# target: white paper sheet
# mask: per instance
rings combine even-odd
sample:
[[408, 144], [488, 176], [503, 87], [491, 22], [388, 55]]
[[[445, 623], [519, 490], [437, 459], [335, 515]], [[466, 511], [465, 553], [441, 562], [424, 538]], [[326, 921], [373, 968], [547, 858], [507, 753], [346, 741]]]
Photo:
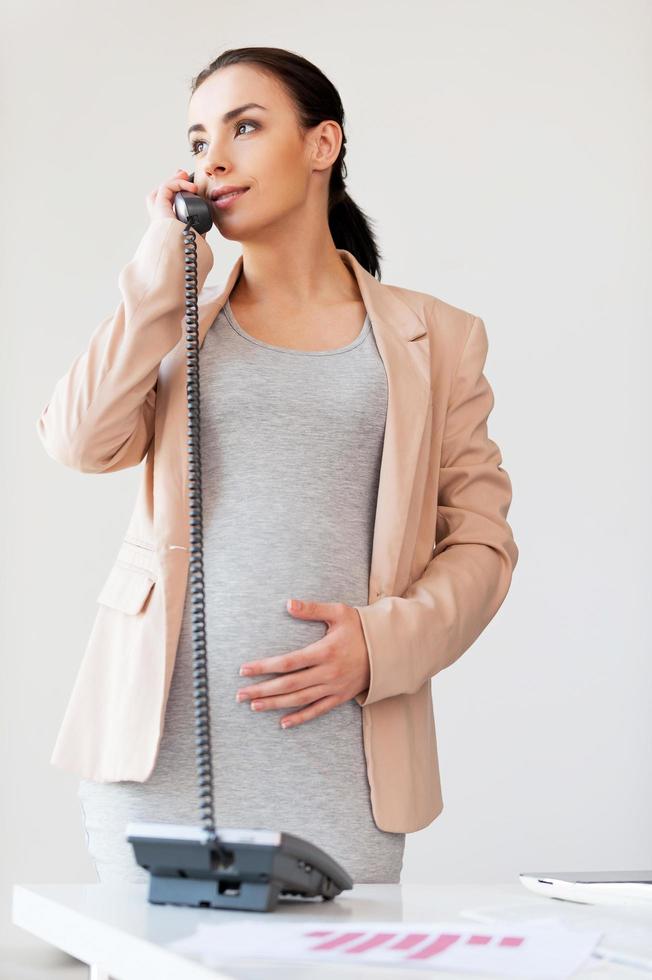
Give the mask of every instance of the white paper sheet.
[[289, 923], [285, 921], [263, 923], [249, 918], [222, 924], [199, 924], [192, 935], [167, 944], [170, 949], [197, 959], [206, 965], [216, 967], [230, 960], [250, 959], [302, 961], [308, 964], [318, 962], [385, 965], [419, 970], [482, 971], [505, 977], [515, 976], [554, 980], [567, 977], [590, 960], [591, 953], [603, 934], [597, 929], [572, 930], [558, 922], [471, 924], [467, 921], [428, 921], [399, 923], [388, 921], [333, 923], [320, 919]]
[[486, 924], [499, 922], [503, 925], [527, 920], [532, 925], [536, 920], [543, 925], [554, 920], [570, 929], [596, 928], [604, 932], [592, 955], [597, 964], [604, 959], [621, 964], [652, 972], [652, 914], [643, 908], [629, 906], [623, 907], [616, 906], [609, 907], [578, 904], [573, 904], [572, 913], [559, 912], [564, 903], [554, 902], [546, 909], [541, 906], [540, 900], [530, 900], [525, 896], [516, 902], [494, 902], [485, 906], [461, 910], [459, 915], [463, 918]]

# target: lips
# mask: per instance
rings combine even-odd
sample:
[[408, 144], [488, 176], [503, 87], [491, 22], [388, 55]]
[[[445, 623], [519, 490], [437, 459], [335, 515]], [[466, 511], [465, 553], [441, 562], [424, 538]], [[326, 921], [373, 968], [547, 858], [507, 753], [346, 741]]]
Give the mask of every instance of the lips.
[[246, 187], [238, 187], [234, 185], [227, 185], [213, 190], [210, 195], [212, 201], [215, 202], [219, 199], [225, 198], [233, 194], [237, 196], [245, 192], [250, 188]]

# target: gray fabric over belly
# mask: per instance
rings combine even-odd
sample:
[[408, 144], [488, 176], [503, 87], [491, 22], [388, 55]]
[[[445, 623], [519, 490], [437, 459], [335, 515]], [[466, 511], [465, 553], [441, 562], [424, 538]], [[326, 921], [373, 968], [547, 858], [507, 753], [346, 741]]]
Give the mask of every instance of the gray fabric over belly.
[[[251, 679], [238, 676], [242, 663], [287, 653], [318, 641], [328, 631], [324, 621], [299, 620], [285, 609], [288, 597], [366, 605], [387, 402], [387, 379], [368, 316], [358, 337], [348, 345], [331, 351], [298, 351], [267, 344], [246, 333], [235, 320], [228, 300], [208, 332], [200, 352], [201, 423], [205, 581], [216, 826], [267, 827], [299, 835], [325, 849], [358, 882], [399, 882], [406, 834], [381, 831], [373, 820], [362, 734], [362, 710], [353, 697], [319, 717], [284, 731], [279, 720], [300, 707], [253, 712], [247, 702], [235, 703], [237, 689], [278, 676], [270, 672]], [[136, 864], [124, 830], [130, 819], [198, 824], [192, 689], [191, 605], [188, 587], [164, 730], [154, 771], [148, 780], [104, 783], [81, 779], [78, 792], [87, 845], [101, 881], [148, 881], [148, 874]]]

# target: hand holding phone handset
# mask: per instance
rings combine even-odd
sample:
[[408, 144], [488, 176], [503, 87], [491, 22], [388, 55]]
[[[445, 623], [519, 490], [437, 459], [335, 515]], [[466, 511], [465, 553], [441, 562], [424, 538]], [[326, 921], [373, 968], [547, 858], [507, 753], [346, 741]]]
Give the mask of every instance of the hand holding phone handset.
[[182, 171], [149, 195], [148, 204], [151, 218], [175, 216], [184, 223], [185, 305], [188, 418], [188, 477], [190, 528], [190, 551], [188, 581], [191, 594], [193, 685], [197, 774], [202, 827], [157, 823], [128, 823], [127, 840], [132, 843], [136, 863], [150, 871], [149, 903], [262, 911], [275, 910], [279, 896], [286, 895], [331, 900], [343, 890], [353, 888], [353, 881], [344, 868], [317, 845], [295, 835], [265, 828], [215, 828], [214, 816], [205, 612], [201, 483], [200, 410], [196, 232], [205, 234], [213, 224], [211, 205], [194, 192], [193, 173], [187, 181]]
[[[202, 197], [193, 192], [192, 188], [197, 189], [194, 183], [194, 171], [189, 177], [188, 181], [183, 181], [184, 184], [189, 183], [191, 187], [191, 193], [179, 192], [175, 194], [174, 203], [174, 211], [177, 218], [185, 223], [191, 221], [195, 230], [204, 237], [213, 225], [213, 217], [210, 204]], [[182, 175], [186, 171], [181, 171]]]
[[196, 193], [198, 189], [194, 181], [194, 173], [188, 174], [183, 170], [178, 170], [175, 176], [165, 181], [147, 195], [146, 200], [148, 211], [151, 219], [158, 217], [175, 217], [185, 223], [190, 219], [195, 230], [204, 237], [213, 225], [213, 218], [210, 203]]

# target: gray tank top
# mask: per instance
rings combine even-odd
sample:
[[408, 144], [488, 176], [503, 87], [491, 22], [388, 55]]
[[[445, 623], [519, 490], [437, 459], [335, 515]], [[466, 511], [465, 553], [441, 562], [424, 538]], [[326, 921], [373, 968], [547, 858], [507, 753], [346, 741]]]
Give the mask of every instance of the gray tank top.
[[[279, 720], [300, 707], [253, 712], [248, 702], [235, 703], [236, 690], [278, 676], [270, 673], [248, 678], [238, 676], [241, 664], [302, 649], [326, 635], [326, 623], [295, 618], [285, 609], [288, 597], [366, 605], [387, 402], [387, 379], [367, 314], [359, 335], [348, 345], [331, 350], [301, 351], [268, 344], [250, 335], [237, 323], [228, 300], [207, 333], [200, 352], [201, 427], [206, 614], [216, 825], [227, 827], [266, 827], [292, 833], [316, 843], [342, 864], [356, 882], [399, 882], [406, 834], [381, 831], [373, 821], [362, 734], [362, 710], [354, 698], [299, 726], [283, 731]], [[89, 848], [100, 876], [145, 881], [123, 836], [128, 820], [198, 821], [192, 693], [192, 645], [190, 591], [188, 586], [164, 729], [154, 772], [146, 782], [97, 783], [82, 779], [79, 789]]]

